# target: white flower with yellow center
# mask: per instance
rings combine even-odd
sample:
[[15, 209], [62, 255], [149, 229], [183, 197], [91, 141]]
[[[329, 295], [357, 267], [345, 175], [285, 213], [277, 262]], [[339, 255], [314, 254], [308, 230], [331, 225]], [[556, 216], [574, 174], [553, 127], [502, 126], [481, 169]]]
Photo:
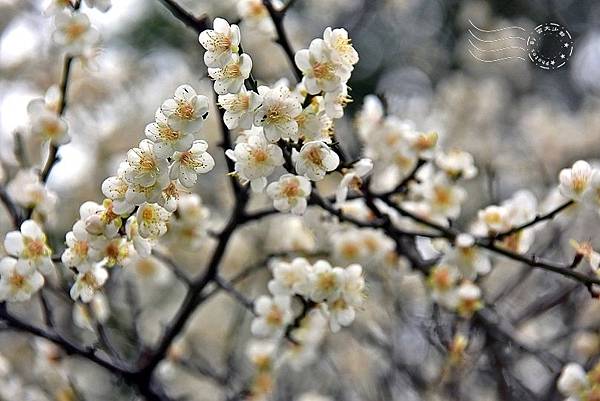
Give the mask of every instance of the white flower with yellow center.
[[580, 201], [587, 190], [596, 172], [587, 162], [580, 160], [575, 162], [571, 168], [561, 170], [559, 177], [560, 184], [559, 185], [559, 190], [562, 195], [568, 198], [576, 201]]
[[75, 301], [80, 298], [82, 302], [87, 303], [91, 301], [96, 293], [101, 289], [108, 278], [108, 272], [100, 264], [96, 264], [89, 269], [82, 271], [77, 274], [76, 280], [70, 290], [70, 296]]
[[305, 212], [307, 205], [307, 199], [311, 192], [311, 185], [309, 180], [302, 176], [298, 176], [291, 174], [285, 174], [280, 177], [278, 181], [269, 184], [266, 190], [267, 195], [273, 200], [275, 209], [284, 212], [290, 212], [300, 215]]
[[449, 181], [445, 174], [437, 174], [423, 185], [423, 195], [426, 201], [430, 205], [432, 213], [445, 217], [453, 219], [457, 218], [460, 213], [461, 207], [467, 195], [466, 191], [462, 188]]
[[458, 267], [463, 277], [470, 280], [474, 280], [479, 275], [487, 274], [491, 269], [491, 263], [489, 257], [480, 249], [476, 245], [475, 239], [471, 234], [461, 233], [456, 237], [454, 247], [444, 256], [443, 260]]
[[275, 168], [284, 164], [284, 160], [282, 150], [277, 145], [269, 143], [261, 132], [253, 132], [245, 137], [246, 142], [241, 142], [236, 145], [234, 150], [227, 150], [226, 155], [235, 162], [235, 169], [241, 178], [250, 182], [253, 191], [258, 192], [262, 191], [267, 185], [267, 177], [273, 172]]
[[217, 18], [213, 22], [213, 29], [201, 32], [199, 36], [199, 42], [206, 50], [204, 57], [204, 61], [208, 68], [219, 67], [225, 65], [231, 58], [233, 54], [237, 54], [239, 50], [240, 40], [241, 37], [239, 27], [234, 24], [230, 25], [225, 19]]
[[158, 158], [165, 159], [172, 156], [175, 151], [184, 151], [190, 148], [191, 145], [194, 140], [194, 134], [190, 132], [174, 130], [168, 123], [168, 118], [158, 109], [155, 115], [155, 122], [147, 125], [145, 129], [145, 134], [147, 138], [154, 142], [154, 152]]
[[295, 119], [298, 125], [298, 137], [303, 139], [306, 142], [315, 141], [319, 140], [328, 143], [332, 142], [331, 136], [333, 132], [333, 122], [321, 108], [322, 102], [320, 97], [313, 98], [320, 100], [315, 100], [298, 115]]
[[436, 155], [435, 160], [436, 165], [448, 175], [452, 179], [470, 179], [476, 176], [478, 171], [476, 165], [475, 167], [473, 157], [470, 153], [454, 149], [446, 153], [441, 152]]
[[[208, 98], [202, 95], [198, 95], [190, 85], [184, 84], [175, 89], [174, 98], [165, 100], [160, 108], [161, 113], [167, 118], [167, 125], [175, 132], [197, 134], [200, 130], [208, 114]], [[164, 132], [165, 137], [174, 135], [174, 132]]]
[[123, 215], [131, 214], [135, 206], [131, 203], [127, 201], [126, 195], [129, 188], [129, 184], [124, 177], [124, 172], [128, 165], [126, 162], [122, 162], [119, 167], [117, 176], [109, 177], [103, 181], [101, 188], [104, 195], [113, 201], [113, 209], [116, 214]]
[[46, 236], [37, 223], [32, 220], [27, 220], [21, 224], [20, 231], [14, 231], [7, 233], [4, 242], [4, 247], [7, 253], [12, 256], [18, 258], [18, 262], [17, 267], [22, 274], [30, 274], [36, 269], [45, 274], [51, 273], [54, 267], [51, 257], [52, 253], [51, 249], [47, 246]]
[[312, 181], [319, 181], [323, 179], [327, 172], [335, 170], [339, 164], [339, 157], [336, 152], [331, 149], [327, 144], [321, 141], [313, 141], [304, 144], [298, 153], [295, 149], [292, 156], [297, 173], [305, 176]]
[[251, 327], [252, 334], [259, 337], [274, 337], [283, 334], [285, 328], [292, 320], [292, 314], [290, 298], [287, 296], [277, 296], [273, 298], [266, 296], [261, 296], [254, 302], [254, 308], [257, 315], [252, 322]]
[[331, 49], [331, 57], [334, 62], [341, 64], [349, 68], [358, 63], [359, 59], [359, 55], [352, 45], [351, 40], [348, 36], [348, 33], [345, 29], [341, 28], [332, 29], [331, 27], [327, 27], [324, 32], [323, 39], [329, 49]]
[[238, 94], [233, 94], [220, 95], [218, 98], [218, 103], [225, 111], [223, 116], [223, 120], [226, 126], [230, 129], [234, 129], [238, 128], [245, 129], [250, 129], [254, 121], [255, 110], [262, 104], [262, 97], [253, 91], [246, 91], [243, 86]]
[[103, 236], [92, 237], [90, 242], [91, 246], [90, 253], [95, 260], [100, 260], [102, 265], [108, 267], [127, 264], [128, 260], [134, 253], [133, 245], [124, 237], [121, 236], [109, 239]]
[[295, 258], [292, 262], [278, 261], [274, 262], [272, 266], [273, 279], [269, 281], [268, 286], [270, 292], [274, 295], [292, 295], [296, 294], [303, 295], [307, 295], [309, 288], [309, 274], [312, 268], [309, 262], [303, 258]]
[[85, 223], [79, 219], [74, 225], [72, 230], [66, 234], [66, 241], [67, 249], [62, 253], [61, 260], [66, 267], [76, 267], [80, 271], [84, 271], [90, 268], [94, 262], [99, 262], [92, 257], [97, 256], [90, 252], [91, 243], [90, 242], [91, 238], [90, 235], [85, 228]]
[[362, 267], [357, 264], [353, 264], [343, 269], [343, 286], [341, 296], [333, 299], [329, 299], [325, 310], [329, 318], [330, 327], [333, 332], [339, 331], [343, 327], [348, 326], [355, 320], [355, 308], [361, 306], [364, 300], [364, 290], [365, 282], [362, 273]]
[[160, 177], [166, 174], [168, 169], [168, 164], [166, 160], [158, 157], [154, 151], [154, 143], [147, 139], [140, 141], [139, 147], [131, 149], [127, 152], [127, 160], [128, 166], [125, 167], [123, 173], [125, 178], [129, 183], [138, 184], [144, 187], [149, 187], [153, 185], [158, 181]]
[[322, 302], [327, 300], [332, 302], [340, 296], [342, 292], [344, 284], [344, 269], [340, 267], [332, 267], [330, 263], [324, 260], [319, 260], [314, 265], [309, 277], [311, 290], [310, 299], [315, 302]]
[[173, 192], [173, 188], [169, 188], [172, 182], [171, 182], [167, 173], [159, 176], [156, 182], [150, 186], [142, 186], [138, 184], [133, 184], [129, 183], [126, 194], [125, 201], [131, 204], [139, 205], [145, 202], [152, 203], [159, 203], [168, 201], [165, 197], [165, 191], [169, 192]]
[[325, 93], [324, 98], [324, 108], [326, 113], [329, 117], [333, 119], [337, 119], [342, 118], [344, 114], [344, 110], [348, 103], [352, 103], [352, 99], [348, 93], [348, 88], [346, 85], [342, 85], [337, 90]]
[[64, 48], [66, 52], [72, 55], [78, 55], [83, 53], [98, 41], [99, 35], [97, 31], [91, 26], [89, 18], [84, 14], [77, 11], [72, 13], [61, 13], [56, 15], [54, 21], [56, 30], [53, 34], [53, 40], [60, 46]]
[[511, 226], [509, 218], [509, 211], [506, 207], [502, 206], [498, 206], [492, 205], [478, 212], [478, 220], [487, 228], [488, 232], [496, 233], [500, 233], [508, 230]]
[[85, 224], [86, 231], [94, 236], [103, 235], [108, 238], [112, 238], [116, 236], [122, 224], [121, 216], [114, 211], [113, 206], [113, 202], [109, 199], [105, 199], [101, 205], [91, 201], [87, 201], [80, 206], [80, 218]]
[[244, 82], [250, 75], [252, 67], [252, 60], [249, 55], [245, 54], [237, 55], [238, 54], [233, 54], [228, 62], [221, 67], [215, 68], [208, 68], [208, 74], [214, 81], [214, 91], [220, 95], [224, 95], [228, 93], [233, 94], [239, 93]]
[[343, 83], [344, 83], [350, 78], [350, 71], [346, 66], [336, 63], [332, 58], [332, 51], [323, 39], [314, 39], [311, 43], [308, 49], [303, 49], [298, 51], [295, 56], [295, 63], [304, 75], [303, 79], [303, 83], [308, 93], [314, 95], [324, 92], [334, 92], [339, 90]]
[[43, 142], [48, 141], [55, 145], [61, 145], [69, 142], [68, 129], [67, 123], [56, 112], [48, 107], [43, 99], [34, 99], [29, 103], [27, 108], [30, 120], [31, 129], [31, 133]]
[[165, 234], [167, 230], [167, 223], [171, 214], [169, 212], [159, 205], [154, 203], [143, 203], [138, 209], [136, 215], [136, 219], [139, 226], [139, 233], [142, 238], [155, 239]]
[[22, 271], [17, 265], [18, 263], [16, 259], [9, 257], [5, 257], [0, 260], [0, 300], [11, 302], [22, 302], [30, 299], [32, 295], [38, 291], [44, 285], [44, 278], [40, 273], [35, 270], [28, 272]]
[[173, 156], [173, 162], [170, 169], [170, 180], [178, 180], [185, 187], [190, 188], [196, 183], [198, 174], [204, 174], [212, 170], [215, 164], [214, 160], [211, 155], [207, 152], [208, 146], [207, 142], [203, 140], [199, 140], [194, 142], [191, 148], [184, 152], [176, 152]]
[[272, 142], [277, 142], [280, 138], [298, 141], [298, 124], [295, 119], [302, 111], [302, 106], [296, 96], [293, 96], [288, 88], [284, 85], [278, 85], [272, 89], [265, 86], [260, 86], [258, 90], [263, 99], [261, 107], [256, 112], [254, 125], [263, 127], [266, 138]]

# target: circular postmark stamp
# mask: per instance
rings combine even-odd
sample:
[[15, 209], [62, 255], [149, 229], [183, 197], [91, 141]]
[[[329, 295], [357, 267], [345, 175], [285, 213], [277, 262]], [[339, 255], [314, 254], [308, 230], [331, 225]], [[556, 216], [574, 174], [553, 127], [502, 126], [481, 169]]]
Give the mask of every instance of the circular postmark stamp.
[[573, 53], [573, 40], [569, 31], [563, 25], [553, 22], [548, 22], [537, 26], [529, 35], [527, 39], [527, 49], [529, 58], [533, 64], [543, 69], [552, 70], [557, 69], [564, 66]]

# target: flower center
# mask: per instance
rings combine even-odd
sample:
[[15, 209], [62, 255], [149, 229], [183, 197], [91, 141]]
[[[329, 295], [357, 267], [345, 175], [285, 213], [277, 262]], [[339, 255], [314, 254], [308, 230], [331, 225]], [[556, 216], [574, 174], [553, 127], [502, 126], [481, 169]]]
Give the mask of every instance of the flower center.
[[25, 254], [27, 258], [37, 258], [44, 255], [45, 251], [45, 243], [41, 240], [37, 240], [26, 237], [24, 237], [25, 246], [26, 250], [25, 249]]
[[307, 152], [306, 157], [310, 162], [318, 166], [321, 166], [323, 162], [321, 152], [319, 148], [315, 147], [313, 147]]
[[155, 220], [155, 215], [154, 210], [150, 207], [145, 207], [142, 213], [142, 219], [146, 221], [151, 221]]
[[74, 41], [80, 38], [87, 30], [87, 26], [82, 24], [76, 23], [72, 23], [67, 26], [66, 31], [66, 36], [70, 39], [68, 40]]
[[300, 191], [299, 186], [297, 182], [288, 182], [284, 187], [282, 192], [285, 197], [290, 198], [294, 198], [299, 196], [300, 195]]
[[282, 311], [278, 308], [276, 307], [272, 307], [269, 312], [266, 316], [265, 318], [267, 323], [272, 326], [281, 326], [283, 322], [283, 315]]
[[183, 119], [188, 120], [192, 119], [194, 114], [194, 107], [188, 102], [182, 102], [179, 102], [176, 111], [175, 110], [176, 115]]
[[252, 151], [252, 156], [255, 162], [258, 163], [263, 163], [268, 160], [268, 153], [263, 149], [256, 149]]
[[10, 275], [9, 281], [12, 287], [19, 289], [23, 287], [25, 284], [25, 277], [17, 273], [14, 273]]
[[78, 241], [73, 245], [73, 250], [78, 256], [82, 257], [87, 255], [89, 247], [87, 241]]
[[318, 288], [324, 291], [328, 292], [334, 290], [336, 286], [336, 280], [335, 276], [331, 273], [323, 273], [319, 275], [318, 283], [317, 284]]
[[[159, 134], [160, 138], [161, 138], [168, 141], [172, 141], [176, 140], [180, 138], [180, 132], [172, 129], [172, 128], [165, 124], [161, 124], [159, 127]], [[184, 118], [179, 112], [177, 113], [180, 117]]]
[[239, 63], [233, 63], [226, 65], [223, 69], [223, 76], [226, 78], [236, 78], [241, 76], [241, 69]]
[[318, 62], [313, 65], [313, 71], [315, 78], [323, 80], [332, 80], [335, 76], [334, 72], [335, 68], [332, 63], [327, 62], [325, 63], [320, 63]]

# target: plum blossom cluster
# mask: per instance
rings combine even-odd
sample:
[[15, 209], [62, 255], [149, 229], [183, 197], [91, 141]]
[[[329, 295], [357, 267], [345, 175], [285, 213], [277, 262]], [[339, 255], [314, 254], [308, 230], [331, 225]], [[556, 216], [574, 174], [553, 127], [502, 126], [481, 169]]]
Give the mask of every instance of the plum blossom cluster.
[[587, 373], [582, 366], [576, 363], [568, 363], [563, 369], [557, 383], [558, 390], [567, 397], [566, 401], [592, 401], [600, 397], [600, 364], [596, 364]]
[[[255, 385], [264, 381], [273, 367], [282, 363], [288, 363], [298, 370], [314, 360], [328, 324], [331, 331], [336, 332], [353, 322], [357, 308], [361, 307], [365, 294], [365, 284], [361, 265], [353, 264], [346, 267], [335, 267], [325, 260], [319, 260], [312, 264], [306, 258], [295, 258], [290, 262], [275, 260], [271, 266], [273, 277], [267, 285], [271, 294], [260, 296], [254, 303], [255, 317], [251, 325], [252, 334], [260, 339], [249, 344], [248, 354], [257, 369], [258, 379], [255, 378]], [[285, 336], [292, 345], [288, 348], [283, 341]]]
[[[226, 155], [235, 162], [235, 173], [243, 183], [249, 183], [253, 191], [262, 192], [265, 188], [276, 209], [282, 212], [304, 213], [312, 187], [310, 181], [321, 181], [327, 173], [337, 170], [340, 163], [339, 155], [331, 147], [333, 132], [333, 119], [342, 117], [343, 109], [349, 100], [346, 85], [358, 57], [345, 30], [326, 28], [323, 39], [315, 39], [310, 49], [300, 50], [296, 56], [296, 62], [301, 69], [305, 65], [303, 81], [291, 89], [285, 81], [280, 81], [271, 86], [257, 86], [251, 76], [252, 61], [249, 56], [240, 52], [240, 31], [238, 25], [232, 25], [218, 17], [213, 24], [213, 29], [203, 31], [198, 38], [205, 51], [204, 60], [214, 84], [214, 90], [219, 95], [218, 102], [223, 109], [223, 121], [230, 130], [243, 130], [236, 142], [234, 149], [227, 150]], [[366, 174], [362, 162], [344, 184], [344, 187], [356, 182], [356, 178]], [[285, 167], [287, 173], [280, 176], [278, 180], [269, 184], [269, 177], [281, 167]], [[255, 13], [263, 13], [263, 5], [256, 4]], [[242, 8], [252, 7], [251, 2], [245, 2]]]
[[167, 231], [167, 225], [173, 213], [181, 203], [184, 210], [182, 219], [191, 219], [194, 225], [202, 217], [203, 211], [195, 198], [179, 201], [180, 195], [196, 183], [197, 175], [209, 172], [214, 166], [214, 160], [207, 151], [208, 146], [206, 141], [199, 139], [200, 129], [208, 111], [207, 97], [197, 94], [190, 85], [182, 85], [176, 89], [173, 98], [166, 100], [156, 113], [155, 121], [146, 127], [146, 138], [138, 146], [128, 151], [126, 160], [120, 164], [116, 176], [107, 178], [102, 185], [102, 191], [107, 198], [100, 204], [90, 201], [83, 204], [80, 209], [80, 217], [66, 237], [67, 248], [62, 256], [63, 264], [77, 271], [76, 281], [71, 289], [71, 297], [89, 303], [108, 278], [108, 268], [118, 265], [127, 265], [137, 258], [149, 258], [153, 246]]
[[4, 247], [8, 255], [0, 260], [0, 301], [19, 302], [29, 300], [45, 283], [43, 274], [51, 274], [54, 270], [54, 265], [51, 258], [52, 252], [47, 243], [46, 236], [38, 224], [32, 220], [27, 220], [21, 225], [20, 230], [7, 233], [4, 242]]

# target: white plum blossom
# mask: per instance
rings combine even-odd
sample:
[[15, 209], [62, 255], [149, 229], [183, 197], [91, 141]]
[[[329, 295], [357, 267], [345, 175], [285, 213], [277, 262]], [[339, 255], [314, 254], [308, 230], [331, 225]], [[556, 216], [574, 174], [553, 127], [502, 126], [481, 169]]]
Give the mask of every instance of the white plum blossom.
[[572, 167], [561, 170], [559, 177], [560, 184], [559, 185], [559, 191], [564, 196], [575, 201], [580, 201], [588, 188], [596, 172], [587, 162], [580, 160], [575, 162]]
[[108, 267], [114, 266], [118, 264], [122, 265], [127, 264], [127, 262], [134, 252], [133, 245], [124, 237], [119, 236], [109, 239], [103, 236], [97, 236], [91, 240], [92, 249], [90, 250], [95, 260], [100, 260], [100, 265]]
[[332, 50], [323, 39], [314, 39], [311, 43], [308, 49], [303, 49], [298, 51], [295, 56], [295, 63], [304, 75], [303, 79], [303, 83], [308, 93], [314, 95], [324, 92], [333, 92], [338, 91], [341, 85], [349, 79], [350, 75], [350, 71], [344, 64], [335, 63], [332, 57]]
[[34, 99], [29, 103], [27, 108], [30, 121], [30, 128], [33, 135], [42, 142], [49, 141], [54, 145], [61, 145], [67, 143], [70, 139], [68, 135], [68, 126], [64, 119], [56, 113], [56, 111], [48, 107], [43, 99]]
[[155, 122], [147, 125], [145, 129], [145, 136], [153, 142], [154, 152], [158, 158], [165, 159], [171, 156], [176, 151], [185, 151], [189, 149], [195, 138], [194, 133], [187, 131], [181, 131], [173, 129], [168, 123], [168, 119], [159, 108], [155, 114]]
[[373, 161], [367, 158], [363, 158], [356, 162], [351, 169], [348, 170], [344, 175], [336, 191], [336, 204], [339, 205], [346, 201], [349, 189], [359, 192], [363, 182], [362, 179], [368, 175], [373, 169]]
[[323, 179], [327, 172], [335, 170], [338, 166], [340, 161], [337, 153], [330, 148], [327, 144], [321, 141], [306, 142], [298, 153], [295, 149], [292, 156], [297, 173], [305, 176], [312, 181], [319, 181]]
[[252, 60], [248, 54], [233, 54], [229, 61], [221, 67], [215, 68], [208, 68], [208, 74], [214, 81], [214, 91], [220, 95], [224, 95], [228, 93], [233, 94], [240, 92], [245, 80], [249, 78], [252, 67]]
[[122, 215], [129, 214], [133, 211], [135, 206], [131, 203], [127, 201], [127, 192], [129, 188], [129, 184], [124, 177], [124, 172], [128, 165], [126, 162], [122, 162], [119, 167], [117, 176], [109, 177], [103, 181], [101, 188], [102, 188], [102, 193], [108, 198], [112, 200], [113, 209], [116, 214]]
[[230, 60], [233, 54], [238, 54], [241, 37], [239, 27], [234, 24], [230, 25], [225, 19], [220, 18], [216, 18], [213, 22], [213, 30], [205, 30], [200, 33], [199, 38], [200, 43], [206, 50], [204, 57], [204, 61], [207, 66], [211, 68], [224, 66]]
[[461, 206], [467, 195], [466, 191], [462, 188], [456, 185], [447, 178], [445, 174], [436, 174], [433, 178], [427, 181], [423, 185], [423, 195], [426, 201], [430, 205], [432, 213], [454, 219], [460, 214]]
[[489, 257], [480, 249], [475, 245], [475, 239], [471, 234], [461, 233], [456, 237], [454, 246], [449, 252], [444, 255], [443, 261], [456, 266], [464, 278], [471, 280], [473, 280], [479, 275], [487, 274], [491, 269], [491, 263]]
[[[188, 133], [197, 134], [201, 128], [205, 119], [208, 114], [208, 98], [203, 95], [198, 95], [194, 89], [189, 85], [185, 84], [176, 88], [173, 98], [164, 101], [160, 108], [161, 113], [167, 118], [167, 124], [172, 130], [184, 133]], [[163, 123], [157, 119], [157, 124]]]
[[224, 122], [229, 129], [234, 129], [238, 128], [243, 129], [250, 129], [254, 121], [255, 110], [262, 104], [262, 97], [253, 91], [247, 91], [242, 87], [239, 93], [233, 94], [220, 95], [218, 98], [218, 103], [225, 111], [223, 117]]
[[4, 247], [7, 253], [12, 256], [18, 258], [17, 269], [22, 273], [31, 274], [34, 270], [38, 270], [45, 274], [49, 274], [53, 271], [54, 265], [51, 258], [52, 252], [47, 243], [46, 236], [42, 230], [36, 222], [32, 220], [27, 220], [21, 224], [20, 231], [12, 231], [6, 234], [4, 241]]
[[323, 37], [324, 42], [331, 51], [331, 57], [334, 62], [345, 66], [349, 68], [358, 63], [359, 59], [359, 55], [352, 45], [351, 40], [348, 36], [348, 33], [345, 29], [341, 28], [332, 29], [331, 27], [327, 27], [324, 32]]
[[284, 212], [290, 212], [300, 215], [305, 212], [307, 205], [307, 199], [311, 192], [311, 185], [309, 180], [302, 176], [298, 176], [291, 174], [285, 174], [280, 177], [278, 181], [269, 184], [266, 190], [267, 195], [273, 200], [275, 209]]
[[272, 266], [273, 279], [269, 281], [268, 286], [270, 292], [275, 296], [282, 295], [291, 295], [295, 294], [306, 295], [309, 289], [309, 274], [312, 268], [309, 262], [303, 258], [296, 258], [290, 262], [280, 261], [275, 261]]
[[506, 207], [502, 206], [498, 206], [492, 205], [478, 212], [478, 219], [484, 224], [488, 231], [498, 233], [506, 231], [510, 228], [509, 211]]
[[136, 218], [139, 229], [139, 233], [142, 238], [155, 239], [165, 234], [167, 230], [167, 226], [166, 225], [170, 217], [170, 213], [158, 204], [152, 203], [143, 203], [138, 209], [136, 213]]
[[76, 280], [70, 290], [70, 296], [75, 301], [80, 298], [82, 302], [87, 303], [91, 301], [98, 290], [101, 289], [108, 278], [108, 272], [99, 263], [86, 270], [80, 271], [77, 275]]
[[91, 238], [90, 235], [85, 228], [85, 223], [79, 219], [74, 225], [72, 230], [66, 234], [66, 241], [67, 249], [62, 253], [61, 260], [66, 267], [77, 267], [79, 271], [88, 270], [94, 262], [98, 262], [98, 260], [93, 259], [94, 253], [90, 251], [91, 244], [90, 242]]
[[344, 110], [348, 103], [352, 103], [352, 99], [348, 93], [348, 87], [345, 85], [341, 85], [337, 90], [325, 93], [323, 99], [324, 109], [327, 115], [332, 119], [337, 119], [342, 118], [344, 114]]
[[188, 151], [180, 152], [176, 152], [173, 156], [173, 162], [171, 166], [169, 175], [171, 180], [177, 180], [185, 187], [190, 188], [196, 183], [198, 174], [204, 174], [212, 170], [215, 164], [214, 160], [211, 155], [207, 152], [208, 146], [207, 142], [203, 140], [196, 140]]
[[121, 216], [113, 210], [113, 202], [109, 199], [105, 199], [102, 205], [100, 205], [92, 201], [84, 202], [80, 207], [80, 219], [84, 222], [87, 232], [95, 236], [103, 235], [108, 238], [112, 238], [116, 236], [122, 224]]
[[257, 89], [262, 98], [262, 104], [257, 110], [255, 116], [254, 125], [263, 127], [266, 138], [271, 142], [275, 142], [281, 139], [290, 139], [294, 141], [298, 141], [298, 124], [296, 119], [302, 111], [302, 106], [297, 98], [291, 94], [290, 90], [284, 85], [279, 85], [271, 89], [265, 86], [261, 86]]
[[149, 187], [155, 184], [161, 176], [167, 175], [168, 165], [166, 160], [157, 156], [154, 150], [154, 143], [147, 139], [140, 141], [139, 147], [131, 149], [127, 152], [127, 161], [128, 165], [123, 169], [124, 176], [129, 183], [138, 184], [144, 187]]
[[44, 284], [44, 278], [37, 270], [29, 271], [24, 271], [16, 265], [18, 265], [17, 260], [11, 257], [5, 257], [0, 260], [0, 300], [12, 302], [22, 302], [30, 299], [32, 295], [38, 291]]
[[272, 298], [267, 296], [260, 296], [255, 302], [254, 307], [257, 315], [252, 322], [251, 326], [251, 330], [254, 335], [260, 337], [275, 337], [281, 335], [292, 319], [292, 315], [290, 299], [288, 296], [276, 296]]
[[152, 203], [157, 203], [161, 204], [170, 200], [165, 195], [165, 191], [172, 191], [171, 181], [168, 174], [160, 174], [154, 184], [149, 186], [144, 186], [137, 184], [129, 183], [125, 197], [125, 201], [130, 204], [139, 205], [145, 202]]
[[457, 289], [457, 293], [458, 301], [456, 308], [459, 315], [463, 317], [470, 317], [475, 312], [482, 307], [481, 296], [481, 289], [477, 285], [467, 280], [463, 281]]
[[310, 273], [311, 290], [310, 299], [316, 302], [322, 302], [328, 299], [333, 300], [337, 299], [343, 290], [344, 280], [344, 269], [340, 267], [332, 267], [330, 263], [324, 260], [319, 260], [313, 265], [313, 269]]
[[228, 149], [226, 155], [235, 162], [235, 169], [242, 179], [250, 181], [253, 191], [258, 192], [262, 191], [267, 185], [267, 177], [273, 172], [275, 168], [284, 164], [284, 160], [282, 151], [280, 147], [274, 144], [269, 143], [261, 132], [253, 132], [246, 137], [246, 142], [241, 142], [236, 145], [234, 150]]
[[295, 119], [298, 125], [298, 137], [303, 139], [306, 142], [319, 140], [328, 143], [332, 143], [331, 135], [333, 131], [333, 122], [323, 110], [321, 110], [321, 101], [315, 101], [314, 98], [310, 105], [304, 109]]
[[79, 55], [83, 53], [97, 42], [99, 38], [99, 34], [91, 25], [88, 16], [79, 12], [73, 12], [71, 13], [60, 13], [55, 16], [54, 22], [56, 29], [53, 35], [53, 39], [57, 44], [65, 49], [65, 51], [73, 55]]
[[455, 179], [461, 178], [462, 179], [470, 179], [476, 176], [478, 171], [476, 166], [474, 164], [474, 160], [471, 154], [460, 150], [454, 149], [446, 153], [440, 152], [436, 155], [435, 160], [437, 167], [444, 171], [450, 178]]

